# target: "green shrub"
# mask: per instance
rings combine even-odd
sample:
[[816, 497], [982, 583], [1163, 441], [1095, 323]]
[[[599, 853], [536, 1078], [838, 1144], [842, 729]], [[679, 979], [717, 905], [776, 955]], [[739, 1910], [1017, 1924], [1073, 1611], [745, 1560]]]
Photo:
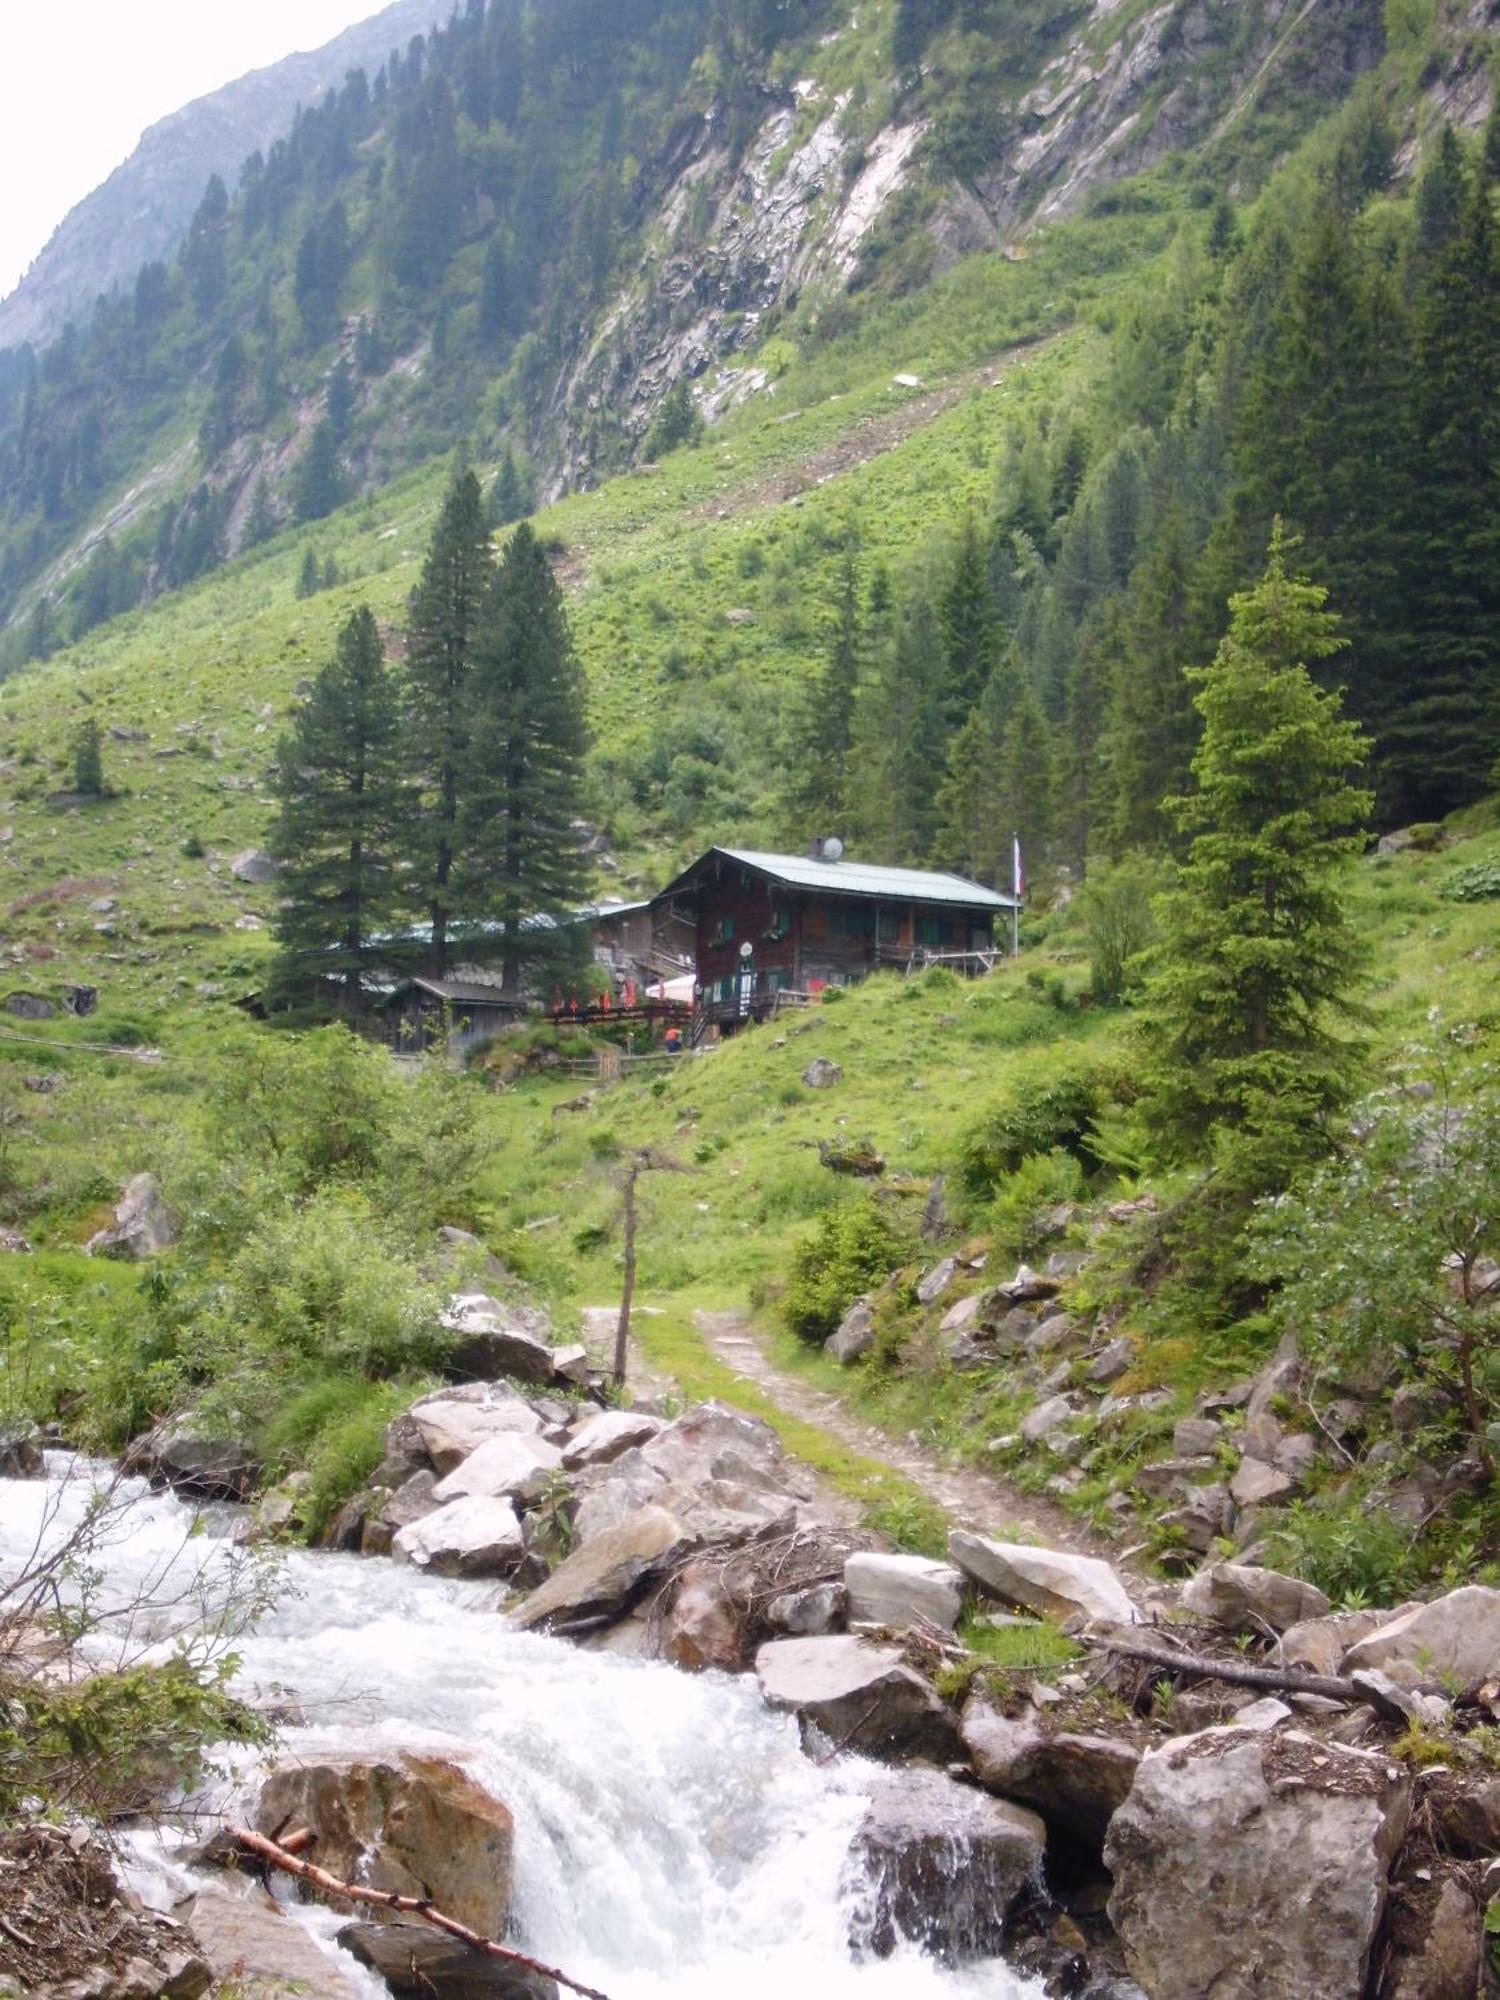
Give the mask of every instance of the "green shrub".
[[1089, 1129], [1106, 1101], [1105, 1078], [1097, 1064], [1083, 1065], [1074, 1060], [1051, 1073], [1027, 1077], [1004, 1099], [992, 1106], [960, 1140], [956, 1179], [962, 1192], [975, 1204], [989, 1200], [1028, 1157], [1062, 1148], [1088, 1167], [1095, 1165], [1088, 1139]]
[[903, 1260], [905, 1240], [882, 1207], [868, 1194], [843, 1202], [823, 1214], [793, 1252], [782, 1307], [785, 1323], [799, 1338], [816, 1345], [833, 1333], [852, 1302]]
[[1001, 1185], [990, 1210], [990, 1225], [999, 1247], [1024, 1258], [1033, 1255], [1053, 1232], [1046, 1226], [1045, 1217], [1059, 1205], [1081, 1199], [1086, 1192], [1083, 1170], [1077, 1158], [1060, 1146], [1045, 1153], [1029, 1155]]
[[1285, 1567], [1323, 1590], [1336, 1607], [1396, 1604], [1415, 1593], [1424, 1581], [1423, 1566], [1408, 1531], [1389, 1514], [1362, 1495], [1348, 1493], [1320, 1503], [1297, 1501], [1289, 1507], [1284, 1524], [1271, 1539], [1286, 1550]]
[[1473, 863], [1454, 871], [1440, 893], [1451, 900], [1465, 903], [1500, 898], [1500, 859]]

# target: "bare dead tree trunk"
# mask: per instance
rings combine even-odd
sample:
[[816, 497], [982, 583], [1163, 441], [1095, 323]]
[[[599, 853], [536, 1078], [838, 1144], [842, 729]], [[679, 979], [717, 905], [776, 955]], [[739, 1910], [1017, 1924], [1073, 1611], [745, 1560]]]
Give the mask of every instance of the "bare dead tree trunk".
[[[433, 1907], [427, 1900], [347, 1883], [314, 1864], [298, 1858], [289, 1848], [244, 1827], [230, 1826], [229, 1833], [239, 1845], [277, 1869], [345, 1901], [416, 1916], [489, 1957], [547, 1977], [587, 2000], [608, 2000], [604, 1994], [573, 1979], [559, 1969], [495, 1942]], [[298, 1845], [305, 1844], [305, 1837], [292, 1836]]]
[[623, 1181], [623, 1270], [621, 1302], [614, 1349], [612, 1384], [619, 1390], [626, 1383], [631, 1313], [636, 1274], [637, 1180], [644, 1164], [643, 1156], [637, 1155], [630, 1162]]

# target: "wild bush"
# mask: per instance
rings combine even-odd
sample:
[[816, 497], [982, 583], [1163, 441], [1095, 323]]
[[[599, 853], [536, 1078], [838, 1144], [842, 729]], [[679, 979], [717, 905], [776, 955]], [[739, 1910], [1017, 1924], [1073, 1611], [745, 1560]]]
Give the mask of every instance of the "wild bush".
[[799, 1338], [816, 1345], [833, 1333], [852, 1302], [902, 1261], [907, 1240], [883, 1207], [872, 1196], [864, 1195], [843, 1202], [821, 1215], [793, 1252], [781, 1310], [787, 1325]]
[[1076, 1156], [1059, 1146], [1046, 1152], [1028, 1155], [1000, 1187], [990, 1209], [990, 1226], [998, 1247], [1022, 1259], [1034, 1255], [1054, 1232], [1045, 1218], [1061, 1205], [1080, 1200], [1086, 1192], [1084, 1172]]
[[961, 1192], [976, 1206], [987, 1202], [1028, 1157], [1062, 1148], [1088, 1167], [1094, 1164], [1088, 1133], [1107, 1100], [1107, 1080], [1099, 1064], [1072, 1058], [1023, 1079], [1006, 1097], [996, 1102], [972, 1125], [959, 1142], [956, 1178]]

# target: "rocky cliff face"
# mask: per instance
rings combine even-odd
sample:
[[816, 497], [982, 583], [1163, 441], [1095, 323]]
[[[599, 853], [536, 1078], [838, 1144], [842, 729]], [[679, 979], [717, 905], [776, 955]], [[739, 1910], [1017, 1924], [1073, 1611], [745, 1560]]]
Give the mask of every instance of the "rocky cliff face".
[[848, 98], [806, 78], [784, 92], [766, 90], [761, 124], [738, 156], [718, 115], [686, 117], [642, 177], [636, 200], [652, 246], [628, 284], [603, 310], [560, 375], [551, 400], [553, 495], [587, 478], [601, 421], [641, 436], [672, 383], [686, 374], [707, 417], [769, 387], [767, 375], [736, 360], [759, 345], [769, 311], [793, 305], [810, 286], [837, 293], [849, 284], [869, 237], [906, 191], [921, 189], [906, 226], [932, 237], [931, 268], [940, 270], [964, 254], [1001, 247], [1036, 226], [1073, 214], [1102, 190], [1182, 149], [1226, 147], [1257, 109], [1334, 104], [1385, 52], [1380, 13], [1362, 0], [1167, 0], [1142, 9], [1096, 0], [1039, 50], [1039, 71], [1007, 111], [990, 118], [991, 155], [965, 178], [946, 170], [930, 139], [932, 85], [895, 104], [873, 136], [855, 137], [847, 120]]
[[396, 0], [370, 20], [351, 28], [316, 51], [293, 54], [192, 103], [149, 128], [131, 155], [102, 185], [69, 212], [14, 291], [0, 305], [0, 348], [44, 343], [58, 336], [67, 320], [116, 284], [129, 285], [143, 263], [171, 256], [182, 237], [210, 176], [217, 172], [232, 189], [243, 160], [287, 132], [299, 104], [311, 105], [355, 67], [375, 68], [395, 46], [441, 22], [450, 10], [443, 0]]

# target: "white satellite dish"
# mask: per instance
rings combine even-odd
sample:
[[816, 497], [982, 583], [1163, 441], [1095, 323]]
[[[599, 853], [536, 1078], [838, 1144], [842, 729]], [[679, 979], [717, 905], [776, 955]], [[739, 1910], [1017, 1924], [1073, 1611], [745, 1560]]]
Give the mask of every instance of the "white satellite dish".
[[823, 842], [823, 857], [830, 862], [838, 862], [842, 857], [844, 850], [842, 841], [836, 837], [830, 837]]

